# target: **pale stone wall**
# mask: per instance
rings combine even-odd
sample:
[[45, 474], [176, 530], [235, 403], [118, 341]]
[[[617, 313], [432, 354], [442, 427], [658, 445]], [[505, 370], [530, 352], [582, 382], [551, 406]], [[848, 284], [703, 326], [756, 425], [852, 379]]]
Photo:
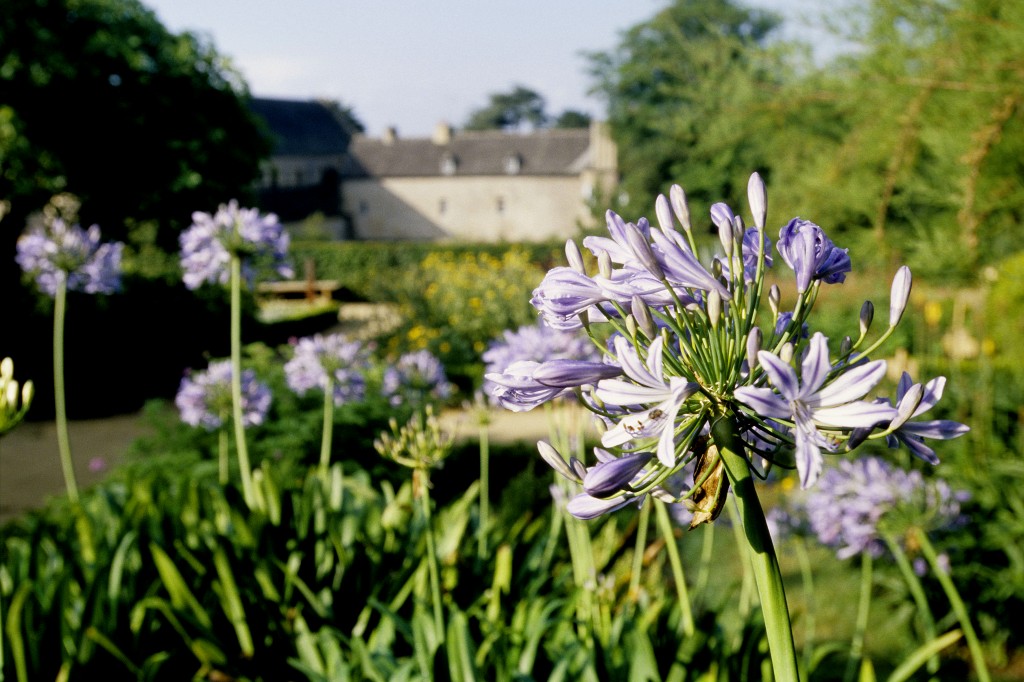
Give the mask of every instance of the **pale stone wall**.
[[593, 221], [586, 203], [595, 179], [589, 175], [585, 178], [580, 176], [496, 176], [362, 179], [345, 181], [343, 187], [345, 210], [352, 219], [355, 237], [361, 239], [450, 239], [491, 242], [504, 241], [536, 241], [575, 236], [581, 224], [588, 225]]

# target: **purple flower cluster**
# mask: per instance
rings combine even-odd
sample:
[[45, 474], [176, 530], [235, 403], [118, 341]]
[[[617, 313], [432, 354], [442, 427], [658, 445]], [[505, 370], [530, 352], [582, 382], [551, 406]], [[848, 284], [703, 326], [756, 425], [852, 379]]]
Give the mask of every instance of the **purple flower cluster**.
[[[704, 453], [741, 448], [751, 466], [795, 463], [803, 489], [812, 486], [823, 471], [824, 453], [847, 453], [868, 439], [886, 439], [933, 463], [937, 460], [924, 438], [955, 438], [968, 428], [948, 421], [911, 421], [938, 401], [944, 381], [941, 377], [923, 386], [902, 382], [895, 403], [871, 395], [886, 373], [885, 360], [872, 360], [869, 354], [889, 337], [905, 308], [911, 285], [910, 270], [901, 267], [892, 283], [889, 327], [874, 342], [867, 342], [874, 306], [864, 305], [858, 340], [844, 339], [832, 350], [826, 337], [811, 330], [811, 313], [821, 285], [843, 282], [852, 265], [847, 250], [836, 247], [819, 225], [795, 217], [781, 228], [775, 250], [794, 271], [797, 299], [787, 313], [781, 313], [782, 293], [776, 285], [765, 292], [765, 271], [772, 266], [771, 241], [765, 233], [767, 194], [759, 175], [753, 174], [747, 187], [754, 228], [750, 228], [723, 202], [709, 209], [723, 249], [707, 269], [700, 262], [684, 191], [678, 185], [655, 202], [657, 227], [644, 218], [629, 223], [613, 212], [607, 212], [608, 237], [588, 236], [582, 242], [597, 261], [596, 272], [588, 273], [581, 253], [572, 240], [565, 245], [569, 266], [551, 269], [533, 293], [532, 302], [547, 325], [563, 333], [583, 329], [594, 348], [606, 348], [602, 360], [522, 358], [506, 350], [493, 350], [486, 377], [499, 404], [513, 411], [527, 410], [563, 395], [576, 394], [600, 422], [601, 445], [608, 456], [591, 469], [620, 472], [594, 496], [586, 479], [597, 475], [581, 463], [569, 477], [600, 503], [576, 511], [602, 513], [649, 494], [692, 463], [719, 479], [720, 466], [703, 460]], [[677, 497], [717, 501], [723, 487], [702, 474], [703, 481]], [[766, 301], [771, 308], [772, 334], [759, 330], [759, 304]], [[698, 523], [713, 519], [721, 509], [710, 503], [701, 508]], [[640, 453], [648, 453], [640, 480], [629, 466], [641, 459]]]
[[[188, 374], [182, 380], [175, 401], [182, 421], [192, 426], [201, 427], [211, 431], [220, 428], [230, 416], [232, 412], [231, 386], [232, 370], [230, 360], [211, 362], [206, 371]], [[243, 426], [260, 425], [264, 420], [271, 404], [271, 393], [268, 386], [257, 380], [253, 370], [243, 370], [241, 378]]]
[[948, 483], [940, 479], [927, 480], [918, 472], [899, 469], [880, 458], [867, 457], [851, 461], [845, 460], [823, 474], [816, 489], [807, 493], [803, 513], [811, 530], [822, 544], [835, 548], [841, 560], [867, 551], [879, 557], [885, 548], [880, 535], [884, 523], [896, 534], [902, 536], [903, 524], [913, 524], [925, 530], [938, 530], [961, 522], [960, 504], [967, 499], [966, 493], [952, 490]]
[[233, 254], [242, 259], [242, 276], [250, 286], [259, 269], [266, 268], [275, 271], [282, 277], [291, 277], [294, 273], [286, 261], [289, 237], [274, 214], [261, 215], [256, 208], [239, 208], [237, 201], [233, 200], [226, 205], [221, 205], [215, 214], [193, 212], [193, 225], [180, 235], [181, 257], [184, 284], [190, 289], [196, 289], [204, 283], [228, 284], [230, 275], [230, 262]]
[[408, 401], [421, 402], [428, 398], [442, 400], [451, 396], [453, 388], [446, 375], [443, 365], [439, 359], [427, 350], [420, 350], [401, 355], [396, 363], [387, 367], [383, 375], [382, 392], [392, 406], [399, 406]]
[[300, 396], [313, 389], [326, 390], [330, 378], [335, 406], [360, 400], [365, 396], [365, 372], [369, 364], [369, 353], [361, 342], [350, 340], [342, 334], [316, 335], [297, 340], [293, 357], [284, 366], [288, 386]]
[[69, 226], [61, 219], [54, 219], [48, 227], [36, 228], [21, 236], [17, 242], [16, 261], [23, 271], [31, 275], [44, 293], [54, 297], [61, 281], [65, 282], [67, 290], [88, 293], [112, 293], [120, 289], [120, 274], [123, 243], [100, 243], [100, 229], [95, 224], [86, 230], [77, 225]]

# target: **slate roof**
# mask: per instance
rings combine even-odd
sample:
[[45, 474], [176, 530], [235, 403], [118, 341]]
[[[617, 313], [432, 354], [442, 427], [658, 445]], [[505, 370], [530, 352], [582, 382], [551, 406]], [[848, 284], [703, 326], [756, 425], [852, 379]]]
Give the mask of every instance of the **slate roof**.
[[548, 129], [524, 134], [495, 131], [455, 131], [447, 144], [437, 144], [430, 138], [397, 138], [389, 142], [380, 139], [355, 136], [350, 145], [350, 164], [342, 172], [343, 177], [419, 177], [442, 176], [442, 161], [447, 157], [456, 160], [454, 176], [481, 176], [508, 175], [505, 162], [512, 156], [519, 160], [519, 171], [514, 175], [577, 175], [586, 164], [589, 157], [590, 134], [588, 129]]
[[320, 102], [262, 98], [252, 98], [249, 104], [251, 111], [265, 120], [274, 142], [273, 156], [314, 156], [343, 154], [348, 149], [350, 137], [327, 107]]

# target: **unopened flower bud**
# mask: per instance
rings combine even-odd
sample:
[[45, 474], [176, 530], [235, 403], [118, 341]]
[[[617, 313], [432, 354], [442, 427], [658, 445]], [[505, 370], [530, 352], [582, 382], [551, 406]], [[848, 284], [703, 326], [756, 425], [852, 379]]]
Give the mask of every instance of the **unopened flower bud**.
[[707, 313], [712, 328], [716, 328], [720, 319], [722, 311], [722, 300], [720, 295], [717, 291], [713, 290], [707, 294]]
[[578, 246], [572, 239], [566, 241], [565, 251], [568, 263], [570, 267], [579, 273], [586, 275], [586, 271], [582, 255]]
[[778, 285], [774, 284], [770, 287], [768, 299], [770, 307], [775, 318], [778, 319], [781, 296], [781, 292]]
[[873, 320], [874, 308], [872, 301], [865, 301], [860, 312], [860, 332], [861, 336], [866, 335], [870, 327]]
[[718, 229], [719, 238], [727, 258], [732, 255], [733, 247], [733, 220], [734, 214], [727, 204], [719, 202], [712, 205], [710, 212], [712, 220]]
[[845, 357], [851, 352], [853, 343], [851, 338], [847, 335], [841, 340], [839, 348], [840, 356]]
[[752, 371], [758, 364], [757, 354], [761, 347], [763, 339], [761, 330], [755, 326], [751, 330], [747, 337], [746, 349], [746, 353], [749, 371]]
[[847, 443], [848, 450], [853, 450], [867, 440], [873, 430], [873, 427], [863, 427], [861, 428], [855, 428], [851, 433]]
[[747, 190], [748, 196], [748, 200], [755, 225], [760, 230], [764, 230], [766, 224], [767, 206], [767, 193], [765, 185], [760, 175], [755, 172], [749, 177]]
[[891, 291], [889, 318], [889, 326], [894, 327], [898, 324], [905, 310], [909, 297], [912, 285], [912, 277], [910, 269], [904, 265], [899, 268], [893, 280]]
[[681, 224], [684, 231], [691, 232], [691, 225], [690, 214], [684, 190], [678, 185], [673, 185], [670, 189], [670, 201], [673, 211]]
[[668, 199], [663, 195], [658, 195], [655, 205], [656, 216], [662, 231], [666, 233], [675, 231], [671, 208]]
[[717, 279], [721, 277], [723, 270], [721, 262], [717, 258], [712, 261], [712, 266], [711, 271], [714, 278]]
[[587, 474], [586, 468], [579, 459], [574, 456], [571, 456], [569, 462], [570, 469], [571, 469], [574, 475], [581, 483]]
[[626, 316], [625, 321], [626, 330], [627, 334], [630, 339], [635, 339], [637, 335], [638, 329], [636, 320], [634, 315], [630, 314]]
[[631, 303], [631, 312], [635, 320], [638, 327], [649, 340], [653, 340], [658, 331], [649, 308], [640, 296], [633, 296]]
[[581, 482], [582, 477], [578, 476], [575, 472], [556, 449], [548, 443], [544, 441], [538, 441], [537, 446], [539, 453], [545, 461], [559, 474], [571, 481], [577, 482]]
[[645, 268], [655, 277], [660, 280], [665, 278], [665, 274], [656, 259], [650, 244], [644, 236], [639, 227], [631, 223], [626, 225], [625, 235], [631, 250]]
[[602, 251], [597, 257], [599, 274], [607, 279], [612, 279], [612, 262], [610, 256], [607, 251]]
[[583, 484], [584, 490], [591, 496], [600, 498], [611, 496], [627, 487], [630, 482], [651, 459], [653, 455], [648, 452], [629, 453], [612, 460], [598, 463], [587, 472]]
[[782, 347], [779, 352], [779, 356], [782, 361], [786, 363], [791, 363], [793, 359], [794, 353], [794, 345], [790, 342], [786, 342]]

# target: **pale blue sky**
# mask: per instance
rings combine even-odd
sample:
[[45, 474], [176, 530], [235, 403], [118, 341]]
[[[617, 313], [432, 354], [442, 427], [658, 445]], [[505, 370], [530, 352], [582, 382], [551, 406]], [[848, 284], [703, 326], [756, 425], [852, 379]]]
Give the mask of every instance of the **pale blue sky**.
[[[394, 125], [402, 136], [426, 136], [441, 119], [459, 126], [472, 110], [486, 104], [490, 93], [506, 91], [518, 83], [534, 89], [546, 97], [549, 114], [572, 108], [603, 116], [601, 101], [586, 94], [591, 84], [583, 52], [613, 49], [622, 31], [654, 15], [668, 0], [449, 0], [429, 2], [405, 0], [142, 0], [172, 32], [190, 30], [210, 37], [220, 53], [230, 58], [257, 96], [309, 99], [321, 97], [339, 100], [352, 107], [373, 136]], [[751, 0], [749, 5], [777, 10], [788, 20], [791, 35], [814, 10], [814, 0]]]

